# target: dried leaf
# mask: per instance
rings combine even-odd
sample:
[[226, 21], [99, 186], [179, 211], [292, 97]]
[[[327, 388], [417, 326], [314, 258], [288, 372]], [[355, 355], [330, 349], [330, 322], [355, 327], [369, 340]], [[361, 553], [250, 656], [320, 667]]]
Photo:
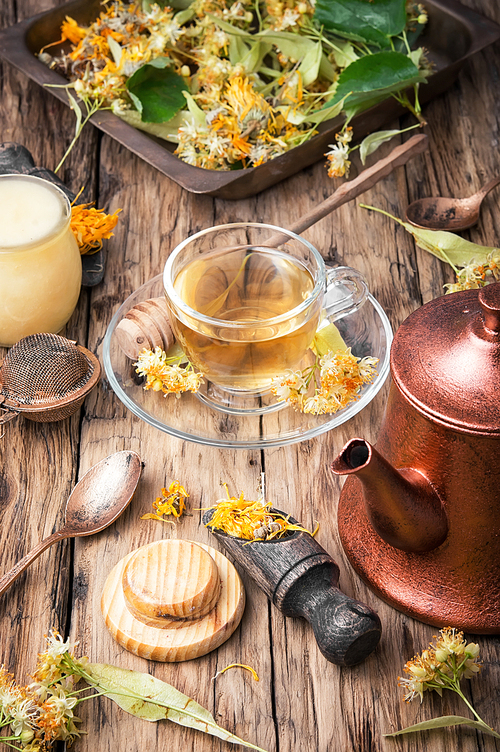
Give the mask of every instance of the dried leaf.
[[358, 204], [360, 207], [372, 210], [388, 216], [406, 229], [414, 238], [418, 246], [455, 267], [463, 267], [469, 265], [473, 259], [480, 263], [486, 263], [488, 254], [498, 249], [494, 247], [487, 247], [475, 244], [453, 233], [442, 231], [427, 230], [418, 228], [395, 217], [389, 213], [375, 207], [362, 204]]
[[86, 669], [91, 684], [99, 688], [107, 697], [115, 702], [125, 711], [141, 719], [153, 722], [163, 719], [168, 719], [180, 725], [200, 730], [221, 739], [263, 752], [262, 748], [248, 743], [217, 725], [211, 713], [193, 700], [170, 685], [150, 675], [105, 664], [89, 664]]
[[419, 723], [390, 734], [384, 734], [384, 737], [393, 737], [409, 733], [438, 728], [460, 725], [467, 725], [500, 739], [500, 735], [485, 724], [479, 722], [469, 718], [458, 716], [443, 716]]
[[369, 134], [360, 144], [360, 158], [363, 165], [366, 163], [366, 158], [380, 147], [379, 146], [388, 141], [401, 132], [400, 130], [386, 130]]
[[337, 327], [332, 323], [319, 329], [314, 338], [311, 348], [317, 355], [322, 356], [326, 355], [329, 352], [334, 353], [340, 350], [347, 350], [347, 347]]

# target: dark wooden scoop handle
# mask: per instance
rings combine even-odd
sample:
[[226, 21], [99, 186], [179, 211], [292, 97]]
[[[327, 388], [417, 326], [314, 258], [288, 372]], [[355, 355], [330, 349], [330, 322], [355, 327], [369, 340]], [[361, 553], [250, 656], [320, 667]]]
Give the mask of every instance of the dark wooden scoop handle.
[[[355, 665], [365, 659], [377, 647], [381, 634], [381, 624], [378, 615], [367, 606], [350, 598], [338, 589], [339, 568], [332, 558], [310, 534], [298, 531], [280, 539], [250, 542], [227, 535], [215, 529], [210, 528], [217, 540], [248, 573], [263, 591], [285, 616], [301, 616], [311, 624], [319, 649], [328, 661], [343, 666]], [[208, 510], [203, 517], [205, 526], [210, 520], [214, 510]], [[299, 524], [291, 518], [292, 524]]]
[[312, 567], [297, 580], [284, 597], [280, 609], [286, 616], [301, 616], [309, 622], [313, 630], [320, 651], [328, 661], [343, 666], [350, 666], [360, 663], [376, 648], [381, 636], [381, 623], [377, 614], [367, 606], [349, 597], [336, 587], [335, 565], [333, 561]]

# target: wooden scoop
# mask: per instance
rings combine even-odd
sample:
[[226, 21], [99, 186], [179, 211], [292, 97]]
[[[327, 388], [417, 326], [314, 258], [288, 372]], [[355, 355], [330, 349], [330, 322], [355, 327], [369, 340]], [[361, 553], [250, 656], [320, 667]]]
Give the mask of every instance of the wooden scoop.
[[[355, 665], [365, 659], [377, 647], [381, 634], [381, 624], [378, 615], [367, 606], [350, 598], [338, 589], [339, 568], [331, 557], [308, 532], [295, 531], [289, 535], [269, 541], [250, 541], [230, 536], [214, 528], [209, 529], [237, 563], [247, 571], [267, 596], [285, 616], [301, 616], [311, 624], [319, 649], [328, 661], [343, 666]], [[208, 510], [202, 518], [205, 525], [211, 520], [214, 510]], [[300, 524], [290, 516], [291, 524]], [[286, 517], [284, 512], [272, 510]]]

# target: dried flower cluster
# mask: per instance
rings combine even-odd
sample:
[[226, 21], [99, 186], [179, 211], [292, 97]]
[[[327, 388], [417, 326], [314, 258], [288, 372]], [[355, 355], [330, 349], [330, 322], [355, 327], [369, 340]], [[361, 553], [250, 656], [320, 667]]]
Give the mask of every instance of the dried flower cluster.
[[325, 153], [327, 160], [328, 173], [329, 177], [340, 177], [344, 176], [348, 177], [351, 163], [349, 159], [350, 149], [349, 145], [352, 139], [352, 127], [347, 127], [335, 136], [337, 144], [329, 144], [329, 151]]
[[474, 643], [466, 643], [463, 637], [463, 633], [449, 627], [440, 631], [440, 637], [434, 636], [435, 642], [430, 644], [429, 648], [406, 663], [404, 670], [409, 676], [408, 678], [398, 677], [398, 684], [406, 690], [404, 700], [409, 702], [418, 696], [423, 700], [423, 695], [426, 690], [435, 690], [440, 696], [445, 688], [455, 688], [462, 678], [472, 678], [480, 669], [480, 665], [476, 662], [479, 655], [479, 646]]
[[[317, 415], [337, 412], [345, 407], [351, 402], [359, 398], [362, 387], [373, 380], [377, 372], [375, 368], [378, 359], [370, 356], [359, 358], [353, 355], [350, 348], [344, 350], [330, 351], [321, 357], [317, 356], [313, 365], [301, 371], [289, 371], [274, 382], [272, 389], [278, 400], [287, 402], [299, 411]], [[311, 397], [311, 388], [314, 384], [314, 393]]]
[[[167, 719], [173, 722], [261, 752], [266, 751], [232, 734], [217, 724], [210, 712], [172, 686], [150, 675], [105, 664], [92, 664], [85, 658], [76, 659], [73, 651], [77, 644], [64, 639], [54, 629], [47, 638], [47, 649], [39, 655], [33, 683], [27, 686], [18, 685], [4, 667], [0, 667], [0, 741], [13, 749], [31, 752], [48, 752], [57, 741], [64, 741], [68, 747], [80, 733], [75, 725], [79, 722], [73, 711], [80, 702], [105, 695], [129, 714], [152, 722]], [[83, 695], [88, 689], [93, 693]], [[83, 680], [81, 689], [76, 687]]]
[[246, 500], [242, 491], [239, 497], [231, 496], [228, 490], [227, 484], [223, 484], [228, 498], [222, 498], [211, 508], [215, 511], [206, 526], [223, 532], [228, 535], [250, 541], [266, 541], [281, 537], [287, 533], [296, 530], [307, 532], [314, 536], [318, 529], [311, 533], [301, 526], [289, 522], [289, 516], [285, 516], [272, 510], [270, 502], [265, 503], [261, 500]]
[[47, 639], [48, 646], [46, 650], [39, 654], [37, 667], [33, 676], [34, 682], [26, 686], [17, 685], [12, 675], [6, 672], [5, 668], [0, 666], [0, 728], [10, 726], [11, 734], [0, 737], [0, 741], [18, 749], [41, 752], [50, 748], [55, 741], [61, 740], [70, 745], [74, 739], [80, 735], [76, 725], [80, 721], [73, 713], [76, 706], [83, 698], [79, 698], [75, 686], [79, 679], [79, 672], [84, 671], [87, 661], [86, 657], [76, 662], [69, 654], [75, 646], [68, 640], [64, 641], [57, 631], [52, 631]]
[[194, 371], [192, 366], [189, 362], [185, 367], [178, 365], [179, 357], [169, 358], [160, 347], [156, 347], [154, 352], [145, 348], [139, 355], [138, 360], [135, 364], [137, 374], [146, 377], [146, 383], [143, 389], [163, 392], [165, 396], [172, 393], [179, 399], [181, 393], [189, 391], [197, 392], [202, 382], [203, 374]]
[[[128, 4], [115, 0], [106, 4], [98, 19], [84, 27], [68, 16], [61, 26], [61, 39], [43, 48], [39, 55], [42, 61], [71, 80], [71, 86], [90, 112], [92, 106], [112, 108], [114, 113], [139, 128], [177, 143], [176, 155], [189, 164], [208, 169], [227, 170], [261, 165], [313, 137], [321, 121], [338, 116], [343, 108], [343, 99], [351, 95], [350, 77], [336, 100], [339, 78], [348, 67], [373, 54], [390, 55], [380, 67], [385, 75], [377, 77], [378, 66], [363, 65], [354, 78], [362, 81], [349, 117], [370, 105], [365, 96], [372, 91], [397, 98], [420, 119], [417, 90], [430, 71], [422, 49], [411, 53], [406, 33], [427, 22], [423, 7], [412, 2], [393, 1], [393, 11], [398, 19], [387, 35], [385, 15], [375, 8], [367, 23], [363, 13], [335, 14], [326, 2], [311, 0], [191, 0], [180, 12], [148, 2]], [[347, 175], [350, 133], [344, 128], [328, 155], [330, 175]], [[72, 50], [51, 56], [52, 48], [68, 40]], [[414, 106], [404, 92], [407, 86], [414, 86], [415, 102]], [[395, 82], [401, 82], [401, 94], [395, 90]], [[354, 27], [343, 28], [349, 18]]]
[[406, 663], [404, 670], [408, 677], [398, 677], [398, 684], [405, 690], [404, 701], [409, 702], [418, 697], [423, 700], [424, 692], [434, 690], [441, 696], [444, 689], [451, 690], [459, 696], [473, 714], [475, 718], [451, 715], [444, 716], [421, 722], [384, 736], [394, 737], [409, 733], [451, 726], [466, 725], [499, 739], [500, 735], [484, 722], [461, 690], [460, 683], [463, 678], [470, 679], [479, 673], [481, 666], [479, 662], [479, 645], [465, 640], [462, 632], [451, 627], [440, 630], [439, 636], [435, 636], [427, 649]]
[[112, 214], [107, 214], [102, 210], [97, 209], [90, 203], [85, 204], [72, 205], [70, 226], [72, 231], [76, 238], [82, 255], [95, 253], [101, 249], [103, 239], [108, 239], [114, 235], [112, 231], [118, 222], [118, 215], [121, 210], [120, 208]]
[[185, 501], [189, 496], [185, 489], [177, 479], [169, 484], [168, 491], [165, 487], [161, 489], [162, 496], [156, 498], [153, 504], [153, 508], [157, 511], [154, 513], [148, 513], [142, 516], [141, 519], [153, 519], [170, 522], [169, 520], [165, 520], [163, 516], [173, 516], [179, 519], [184, 513], [186, 505]]
[[500, 281], [500, 249], [495, 249], [488, 254], [485, 261], [481, 263], [472, 260], [471, 263], [461, 269], [456, 269], [457, 282], [445, 285], [446, 291], [448, 293], [471, 289], [476, 289], [484, 286], [491, 282], [496, 282]]
[[500, 281], [500, 248], [482, 246], [469, 241], [454, 233], [438, 230], [430, 230], [416, 227], [407, 222], [403, 221], [381, 209], [363, 204], [359, 204], [360, 207], [375, 211], [389, 217], [406, 229], [414, 238], [417, 246], [429, 252], [451, 266], [456, 275], [457, 282], [444, 285], [446, 293], [450, 293], [479, 288], [491, 283]]

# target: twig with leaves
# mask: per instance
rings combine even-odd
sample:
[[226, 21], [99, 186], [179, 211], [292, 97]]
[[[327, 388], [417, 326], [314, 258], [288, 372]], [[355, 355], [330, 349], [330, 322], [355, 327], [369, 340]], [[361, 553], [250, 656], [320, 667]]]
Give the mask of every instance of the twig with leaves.
[[481, 667], [478, 662], [479, 654], [479, 646], [475, 643], [466, 643], [463, 633], [451, 627], [441, 629], [439, 637], [435, 636], [428, 649], [405, 664], [404, 670], [408, 677], [399, 677], [398, 683], [406, 692], [404, 699], [409, 703], [418, 696], [423, 702], [424, 692], [435, 691], [441, 696], [444, 689], [451, 690], [459, 696], [473, 714], [475, 719], [459, 716], [444, 716], [419, 723], [384, 736], [391, 737], [426, 730], [458, 725], [467, 725], [500, 739], [500, 735], [484, 722], [462, 691], [460, 684], [463, 678], [470, 679], [478, 674]]
[[[167, 719], [180, 725], [199, 730], [226, 741], [263, 752], [262, 748], [245, 741], [217, 725], [211, 713], [193, 700], [170, 685], [150, 675], [105, 664], [90, 663], [87, 658], [76, 658], [73, 652], [77, 644], [64, 639], [56, 630], [47, 637], [47, 649], [39, 655], [33, 683], [25, 687], [17, 684], [4, 667], [0, 667], [0, 730], [7, 730], [7, 735], [0, 736], [0, 741], [14, 749], [32, 752], [46, 752], [58, 739], [71, 744], [81, 733], [77, 726], [79, 719], [73, 714], [76, 707], [84, 701], [104, 695], [115, 702], [120, 708], [137, 717], [151, 722]], [[85, 683], [77, 688], [80, 681]], [[82, 694], [90, 690], [92, 694]]]

